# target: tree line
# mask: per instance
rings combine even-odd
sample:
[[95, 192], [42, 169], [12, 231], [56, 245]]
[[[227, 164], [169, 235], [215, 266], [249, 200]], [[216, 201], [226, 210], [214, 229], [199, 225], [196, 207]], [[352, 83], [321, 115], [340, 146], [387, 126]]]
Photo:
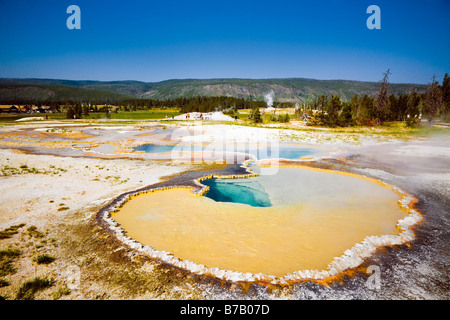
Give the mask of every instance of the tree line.
[[110, 116], [109, 114], [111, 110], [111, 107], [107, 105], [100, 106], [100, 107], [96, 105], [86, 105], [79, 103], [73, 103], [71, 104], [67, 104], [63, 107], [66, 111], [66, 118], [69, 119], [80, 119], [84, 116], [87, 117], [89, 116], [91, 112], [95, 113], [102, 112], [100, 113], [105, 113], [105, 117], [109, 118]]
[[442, 116], [448, 118], [450, 114], [450, 79], [447, 72], [441, 85], [434, 76], [425, 93], [419, 93], [415, 90], [409, 93], [397, 95], [389, 94], [389, 78], [390, 72], [388, 69], [380, 83], [380, 87], [376, 96], [372, 97], [367, 95], [359, 96], [357, 94], [348, 102], [343, 102], [337, 94], [330, 96], [323, 95], [309, 103], [305, 104], [296, 112], [298, 116], [302, 117], [307, 120], [307, 124], [332, 127], [362, 125], [374, 126], [391, 121], [405, 121], [408, 126], [413, 126], [418, 124], [422, 118], [427, 118], [430, 124], [437, 117]]
[[[128, 111], [145, 110], [153, 108], [159, 108], [170, 107], [179, 109], [181, 113], [196, 112], [205, 112], [222, 111], [225, 113], [237, 112], [237, 110], [242, 109], [263, 108], [267, 107], [267, 103], [263, 101], [226, 96], [199, 96], [186, 98], [184, 97], [163, 100], [143, 99], [132, 99], [123, 101], [124, 111]], [[288, 107], [292, 107], [296, 104], [288, 102], [274, 102], [274, 107], [284, 108]]]

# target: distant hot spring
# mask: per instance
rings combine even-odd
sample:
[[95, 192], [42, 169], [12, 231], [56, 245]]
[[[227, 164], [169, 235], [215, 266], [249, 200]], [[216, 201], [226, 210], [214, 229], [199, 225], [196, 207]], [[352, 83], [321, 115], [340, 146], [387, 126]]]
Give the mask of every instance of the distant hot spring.
[[[106, 220], [122, 241], [146, 254], [197, 274], [212, 275], [223, 279], [237, 281], [255, 281], [271, 283], [282, 283], [304, 279], [326, 279], [359, 265], [380, 246], [401, 244], [415, 239], [411, 227], [421, 220], [421, 214], [412, 208], [415, 198], [396, 188], [366, 177], [336, 171], [306, 168], [286, 168], [280, 167], [275, 174], [229, 179], [222, 177], [209, 177], [200, 181], [204, 185], [203, 192], [199, 194], [186, 187], [169, 188], [150, 190], [142, 194], [128, 197], [108, 211]], [[262, 168], [251, 164], [251, 170], [258, 175]]]
[[173, 145], [165, 145], [150, 143], [134, 147], [133, 151], [142, 152], [153, 155], [170, 155], [172, 160], [183, 159], [185, 158], [192, 159], [193, 154], [200, 159], [207, 160], [226, 160], [227, 163], [239, 163], [246, 159], [243, 155], [248, 155], [256, 159], [290, 159], [297, 160], [303, 157], [310, 156], [320, 153], [319, 148], [310, 146], [304, 146], [290, 143], [262, 144], [240, 143], [231, 143], [227, 144], [217, 143], [200, 144], [180, 143]]

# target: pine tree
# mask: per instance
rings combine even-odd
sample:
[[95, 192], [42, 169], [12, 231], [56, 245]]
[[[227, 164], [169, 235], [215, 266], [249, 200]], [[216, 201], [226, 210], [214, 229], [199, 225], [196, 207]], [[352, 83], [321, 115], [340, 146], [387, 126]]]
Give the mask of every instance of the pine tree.
[[364, 125], [373, 125], [373, 123], [372, 119], [373, 119], [375, 115], [374, 106], [374, 98], [370, 97], [366, 94], [359, 100], [358, 111], [358, 120], [359, 124]]
[[251, 113], [251, 119], [256, 123], [261, 123], [262, 121], [261, 113], [260, 112], [258, 107], [253, 107]]
[[401, 118], [401, 116], [398, 109], [398, 99], [394, 94], [390, 94], [388, 100], [389, 120], [391, 121], [400, 120]]
[[357, 94], [355, 94], [352, 98], [350, 103], [351, 105], [351, 110], [352, 118], [355, 119], [358, 117], [358, 110], [359, 102], [359, 98]]
[[74, 110], [70, 105], [67, 109], [66, 118], [69, 119], [74, 119], [74, 114], [75, 116]]
[[317, 102], [319, 109], [321, 112], [325, 111], [326, 107], [328, 103], [328, 97], [325, 95], [321, 95], [317, 100]]
[[341, 112], [339, 116], [339, 125], [342, 126], [353, 126], [354, 124], [354, 122], [352, 114], [352, 103], [350, 102], [345, 102], [343, 104]]
[[424, 107], [428, 117], [428, 124], [431, 125], [434, 119], [439, 113], [443, 108], [442, 91], [436, 78], [434, 74], [431, 82], [428, 86], [425, 101]]
[[336, 94], [334, 95], [333, 95], [331, 100], [327, 105], [327, 115], [325, 119], [327, 125], [331, 127], [335, 127], [337, 126], [339, 121], [338, 116], [338, 112], [340, 111], [342, 104], [340, 99], [338, 95]]
[[407, 118], [408, 107], [407, 105], [408, 97], [406, 94], [402, 94], [398, 97], [397, 104], [397, 109], [400, 116], [401, 114], [401, 119], [399, 120], [405, 121]]
[[80, 119], [82, 116], [82, 108], [80, 104], [75, 104], [74, 110], [74, 114], [77, 119]]
[[445, 112], [448, 113], [450, 112], [450, 78], [448, 74], [449, 73], [446, 73], [443, 80], [442, 85], [442, 95], [444, 106]]
[[407, 104], [407, 113], [412, 117], [419, 116], [420, 112], [419, 110], [420, 98], [416, 90], [412, 90], [414, 91], [410, 94], [409, 93]]

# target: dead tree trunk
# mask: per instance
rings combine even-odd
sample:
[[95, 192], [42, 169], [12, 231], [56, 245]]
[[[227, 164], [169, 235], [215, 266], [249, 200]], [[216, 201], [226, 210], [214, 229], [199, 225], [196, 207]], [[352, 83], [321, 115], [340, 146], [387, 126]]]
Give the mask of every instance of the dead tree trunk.
[[379, 82], [380, 84], [380, 88], [378, 93], [377, 96], [375, 105], [376, 117], [375, 121], [376, 125], [381, 125], [384, 119], [384, 114], [385, 114], [388, 103], [388, 97], [389, 81], [390, 69], [388, 69], [384, 74], [384, 75], [383, 79]]

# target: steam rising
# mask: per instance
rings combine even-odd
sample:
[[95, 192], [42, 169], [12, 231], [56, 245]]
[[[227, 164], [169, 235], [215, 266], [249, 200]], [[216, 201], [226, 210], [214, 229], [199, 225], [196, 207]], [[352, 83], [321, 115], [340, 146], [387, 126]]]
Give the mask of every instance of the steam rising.
[[274, 91], [272, 90], [264, 96], [264, 100], [266, 101], [268, 107], [271, 107], [273, 104]]

